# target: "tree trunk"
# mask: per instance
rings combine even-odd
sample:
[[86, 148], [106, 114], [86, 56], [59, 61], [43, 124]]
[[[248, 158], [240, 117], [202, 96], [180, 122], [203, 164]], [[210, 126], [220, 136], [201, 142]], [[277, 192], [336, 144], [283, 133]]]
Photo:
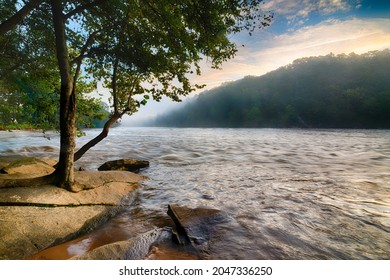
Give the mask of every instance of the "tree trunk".
[[55, 40], [57, 57], [61, 78], [60, 107], [60, 152], [59, 159], [55, 173], [54, 173], [57, 178], [59, 187], [72, 191], [74, 183], [74, 157], [76, 130], [75, 128], [76, 110], [75, 88], [73, 84], [75, 82], [72, 78], [66, 39], [65, 18], [63, 14], [62, 0], [52, 0], [53, 21], [55, 33]]
[[123, 115], [123, 113], [115, 113], [105, 124], [103, 129], [101, 133], [97, 136], [84, 145], [75, 153], [74, 157], [74, 161], [76, 161], [82, 157], [88, 150], [97, 144], [105, 138], [106, 138], [109, 132], [110, 127], [118, 121]]

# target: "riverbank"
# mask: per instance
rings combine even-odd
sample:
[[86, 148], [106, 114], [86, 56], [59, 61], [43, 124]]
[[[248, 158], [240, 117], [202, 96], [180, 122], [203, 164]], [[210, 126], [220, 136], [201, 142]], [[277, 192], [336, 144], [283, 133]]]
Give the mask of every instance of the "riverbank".
[[[75, 180], [84, 185], [87, 184], [89, 189], [76, 193], [72, 193], [52, 185], [42, 185], [38, 187], [16, 188], [4, 188], [0, 190], [0, 259], [24, 259], [45, 249], [73, 239], [92, 230], [106, 221], [124, 207], [132, 203], [140, 181], [146, 177], [127, 171], [77, 171]], [[0, 174], [0, 180], [11, 178], [29, 178], [42, 175], [40, 174], [26, 174], [20, 168], [16, 174]], [[4, 166], [14, 160], [13, 158], [1, 158], [0, 166]], [[31, 171], [31, 165], [27, 170]]]
[[[7, 173], [0, 175], [0, 259], [23, 260], [93, 260], [178, 259], [207, 259], [209, 246], [213, 243], [213, 239], [218, 239], [222, 236], [217, 227], [232, 221], [226, 214], [216, 209], [202, 208], [192, 209], [177, 205], [168, 205], [168, 214], [174, 222], [160, 227], [154, 227], [146, 231], [140, 231], [133, 235], [113, 229], [108, 229], [108, 235], [102, 234], [110, 219], [115, 219], [119, 211], [132, 207], [138, 184], [145, 177], [128, 171], [80, 171], [75, 173], [75, 183], [87, 188], [76, 193], [64, 190], [48, 183], [36, 184], [25, 187], [5, 188], [3, 182], [8, 179], [17, 180], [30, 179], [53, 172], [53, 161], [49, 159], [0, 157], [0, 173]], [[111, 170], [119, 167], [130, 170], [144, 162], [124, 159], [107, 162], [102, 166]]]

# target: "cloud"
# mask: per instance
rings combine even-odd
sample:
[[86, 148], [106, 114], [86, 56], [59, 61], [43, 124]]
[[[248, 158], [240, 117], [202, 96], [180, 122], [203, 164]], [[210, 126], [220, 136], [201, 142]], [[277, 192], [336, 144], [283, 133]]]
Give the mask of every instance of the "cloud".
[[362, 7], [362, 0], [356, 0], [355, 7], [357, 9], [363, 8]]
[[269, 47], [273, 50], [277, 50], [282, 52], [286, 52], [304, 50], [313, 53], [334, 51], [335, 52], [350, 52], [352, 51], [359, 52], [376, 47], [383, 48], [383, 45], [389, 46], [390, 42], [385, 41], [389, 39], [390, 33], [390, 20], [386, 19], [381, 19], [363, 20], [357, 18], [343, 21], [333, 19], [327, 20], [317, 25], [304, 27], [291, 34], [278, 35], [273, 38], [273, 42], [269, 42]]
[[[238, 46], [245, 42], [246, 48], [240, 48], [237, 57], [230, 61], [225, 63], [222, 70], [214, 70], [204, 67], [202, 77], [194, 77], [194, 82], [207, 84], [207, 89], [217, 86], [224, 82], [229, 81], [236, 80], [248, 75], [253, 75], [257, 76], [278, 68], [292, 62], [296, 59], [303, 57], [325, 55], [331, 53], [337, 54], [344, 53], [348, 54], [352, 52], [359, 54], [373, 50], [378, 50], [390, 48], [390, 19], [359, 19], [353, 18], [345, 21], [330, 19], [313, 26], [306, 26], [292, 33], [280, 35], [273, 35], [264, 31], [260, 31], [252, 36], [249, 41], [242, 41], [238, 40]], [[242, 39], [241, 36], [236, 39]]]
[[325, 14], [329, 14], [334, 13], [340, 11], [344, 11], [342, 12], [349, 11], [352, 7], [348, 2], [344, 0], [322, 0], [318, 1], [318, 10], [323, 13]]
[[[280, 35], [273, 34], [264, 30], [260, 30], [256, 32], [251, 36], [245, 35], [238, 35], [233, 38], [236, 42], [238, 46], [245, 45], [245, 47], [240, 47], [236, 57], [222, 65], [222, 70], [211, 69], [209, 64], [205, 61], [202, 66], [202, 76], [195, 76], [191, 79], [193, 83], [203, 84], [207, 85], [205, 89], [210, 89], [220, 85], [225, 82], [237, 80], [249, 75], [259, 76], [293, 62], [296, 59], [304, 57], [326, 55], [330, 53], [339, 54], [343, 53], [348, 54], [352, 52], [359, 54], [374, 50], [381, 50], [386, 48], [390, 48], [390, 19], [363, 19], [351, 18], [347, 20], [340, 20], [330, 19], [315, 25], [303, 27], [293, 32]], [[154, 116], [176, 107], [177, 104], [169, 101], [165, 101], [156, 105], [149, 104], [134, 116], [130, 118], [137, 121]]]
[[293, 0], [289, 1], [285, 0], [270, 0], [264, 2], [262, 9], [272, 11], [279, 15], [284, 16], [288, 19], [305, 18], [310, 14], [314, 12], [318, 12], [325, 15], [341, 11], [344, 12], [348, 11], [357, 6], [361, 4], [361, 0], [354, 0], [355, 4], [351, 5], [350, 1], [346, 0]]

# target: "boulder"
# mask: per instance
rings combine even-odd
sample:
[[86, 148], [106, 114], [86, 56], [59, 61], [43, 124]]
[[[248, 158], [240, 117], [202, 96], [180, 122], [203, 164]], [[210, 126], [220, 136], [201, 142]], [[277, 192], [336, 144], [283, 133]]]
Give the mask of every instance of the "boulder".
[[41, 160], [34, 158], [30, 158], [26, 157], [28, 158], [21, 158], [14, 161], [10, 163], [6, 166], [1, 169], [0, 172], [2, 174], [25, 174], [46, 175], [51, 173], [55, 170], [53, 166], [42, 160]]
[[124, 171], [139, 172], [140, 170], [141, 169], [149, 167], [149, 163], [148, 161], [132, 159], [121, 159], [117, 160], [109, 161], [105, 163], [98, 168], [99, 171], [116, 170]]

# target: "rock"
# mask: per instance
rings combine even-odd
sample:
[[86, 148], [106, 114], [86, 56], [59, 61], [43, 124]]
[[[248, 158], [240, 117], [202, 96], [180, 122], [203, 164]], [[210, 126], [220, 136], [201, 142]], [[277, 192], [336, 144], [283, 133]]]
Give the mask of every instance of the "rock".
[[[122, 204], [122, 199], [129, 193], [137, 189], [137, 182], [145, 177], [129, 172], [113, 171], [96, 172], [98, 171], [83, 171], [81, 172], [75, 172], [75, 178], [78, 183], [87, 185], [88, 190], [75, 193], [55, 186], [49, 185], [31, 188], [32, 187], [5, 188], [0, 190], [0, 205], [16, 206], [21, 205], [34, 205], [38, 206], [45, 205], [48, 207], [94, 205], [104, 205], [106, 206]], [[9, 175], [0, 175], [4, 177]]]
[[9, 164], [3, 168], [1, 169], [0, 173], [3, 174], [25, 174], [46, 175], [51, 173], [55, 171], [54, 167], [45, 162], [45, 161], [34, 158], [22, 158], [14, 161]]
[[198, 249], [191, 246], [181, 246], [171, 240], [173, 240], [172, 231], [173, 229], [170, 227], [166, 227], [164, 231], [160, 236], [156, 242], [151, 246], [148, 255], [143, 259], [154, 260], [194, 260], [205, 259], [209, 258], [201, 254]]
[[167, 214], [172, 218], [176, 226], [176, 233], [174, 230], [173, 234], [177, 236], [177, 240], [180, 244], [185, 245], [189, 243], [195, 247], [209, 241], [216, 225], [227, 222], [229, 220], [227, 215], [223, 212], [217, 209], [203, 208], [197, 208], [193, 209], [176, 205], [168, 205], [168, 210]]
[[167, 229], [155, 229], [134, 238], [128, 240], [111, 243], [97, 248], [91, 251], [85, 253], [81, 255], [70, 258], [73, 260], [141, 260], [147, 257], [148, 254], [152, 245], [159, 240], [164, 238], [168, 235]]
[[111, 243], [97, 248], [81, 255], [72, 257], [71, 260], [136, 260], [147, 259], [160, 260], [164, 259], [168, 260], [179, 259], [195, 260], [208, 258], [207, 250], [210, 242], [213, 242], [213, 238], [219, 239], [222, 236], [218, 234], [213, 234], [220, 224], [229, 221], [228, 216], [223, 212], [217, 209], [201, 208], [192, 209], [175, 205], [168, 205], [168, 213], [175, 222], [179, 238], [186, 239], [184, 246], [178, 245], [172, 241], [175, 230], [169, 227], [155, 229], [128, 240]]
[[45, 207], [23, 206], [0, 206], [0, 213], [1, 218], [0, 225], [0, 259], [7, 260], [20, 260], [47, 248], [74, 238], [104, 222], [107, 218], [113, 215], [117, 210], [112, 207], [100, 206], [78, 207]]
[[[73, 239], [92, 230], [120, 211], [124, 205], [130, 205], [135, 197], [135, 191], [138, 186], [138, 182], [145, 177], [130, 172], [112, 171], [99, 172], [95, 171], [75, 172], [75, 179], [80, 184], [86, 185], [90, 189], [74, 193], [70, 192], [52, 185], [44, 185], [39, 187], [11, 188], [0, 189], [0, 259], [23, 259], [39, 252], [49, 247], [54, 246]], [[15, 175], [0, 175], [1, 179]]]
[[124, 171], [139, 172], [139, 170], [145, 168], [149, 167], [149, 161], [130, 159], [119, 159], [121, 160], [117, 160], [109, 161], [105, 163], [98, 168], [99, 171], [110, 170], [119, 170]]

